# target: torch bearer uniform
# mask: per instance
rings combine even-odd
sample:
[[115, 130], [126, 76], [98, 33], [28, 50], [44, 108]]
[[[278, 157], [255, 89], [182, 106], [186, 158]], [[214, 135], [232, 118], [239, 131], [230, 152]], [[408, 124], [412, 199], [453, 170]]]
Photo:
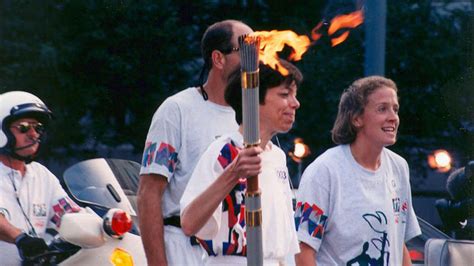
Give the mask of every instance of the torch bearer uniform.
[[203, 253], [198, 245], [191, 246], [190, 238], [185, 236], [181, 229], [179, 223], [167, 225], [166, 218], [174, 217], [178, 218], [180, 214], [179, 201], [198, 159], [212, 141], [225, 133], [234, 131], [239, 127], [235, 121], [235, 112], [231, 107], [219, 105], [215, 103], [204, 100], [197, 87], [191, 87], [168, 98], [162, 103], [154, 115], [147, 135], [140, 174], [147, 174], [152, 173], [162, 175], [168, 179], [168, 183], [162, 198], [162, 211], [165, 222], [164, 230], [165, 248], [169, 265], [201, 265]]
[[409, 178], [409, 168], [404, 158], [385, 148], [381, 152], [381, 166], [375, 171], [368, 170], [359, 165], [353, 157], [349, 145], [340, 145], [325, 152], [308, 167], [302, 177], [297, 196], [297, 202], [295, 217], [299, 240], [311, 246], [317, 253], [317, 265], [402, 265], [403, 251], [403, 243], [421, 233], [412, 205]]
[[[259, 184], [261, 192], [263, 249], [264, 265], [273, 265], [284, 264], [287, 257], [292, 256], [299, 251], [293, 216], [292, 200], [288, 177], [288, 171], [286, 165], [286, 157], [283, 151], [270, 141], [260, 155], [262, 159], [262, 171], [259, 177]], [[212, 216], [196, 235], [198, 241], [208, 254], [207, 265], [246, 265], [247, 243], [246, 245], [245, 205], [246, 180], [242, 179], [226, 197], [214, 212]], [[243, 148], [243, 137], [238, 131], [221, 137], [212, 143], [200, 159], [181, 199], [181, 211], [218, 178], [237, 155], [239, 150]]]

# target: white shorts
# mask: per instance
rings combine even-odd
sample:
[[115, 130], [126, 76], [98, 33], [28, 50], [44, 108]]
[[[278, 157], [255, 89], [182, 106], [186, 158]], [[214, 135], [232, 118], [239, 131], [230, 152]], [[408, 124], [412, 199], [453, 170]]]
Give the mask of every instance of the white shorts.
[[164, 228], [164, 234], [165, 248], [168, 264], [170, 266], [199, 266], [204, 265], [204, 260], [207, 255], [204, 250], [198, 245], [191, 245], [189, 237], [185, 236], [181, 229], [175, 226], [166, 225]]
[[[225, 255], [227, 256], [209, 256], [206, 261], [206, 266], [218, 266], [229, 265], [238, 266], [236, 265], [242, 266], [246, 266], [247, 264], [247, 258], [242, 256], [241, 256]], [[263, 261], [263, 265], [266, 266], [279, 266], [286, 265], [284, 261], [273, 260], [269, 259], [264, 259]]]

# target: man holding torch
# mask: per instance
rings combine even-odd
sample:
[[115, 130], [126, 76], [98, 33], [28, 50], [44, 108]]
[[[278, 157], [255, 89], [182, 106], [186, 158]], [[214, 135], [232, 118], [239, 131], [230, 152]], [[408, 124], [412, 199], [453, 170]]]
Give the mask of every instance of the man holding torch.
[[214, 141], [201, 157], [181, 198], [181, 226], [186, 235], [195, 235], [209, 256], [206, 261], [206, 265], [247, 265], [247, 255], [253, 251], [247, 250], [247, 226], [245, 216], [247, 181], [258, 176], [261, 193], [261, 222], [264, 265], [277, 265], [284, 264], [286, 259], [299, 251], [294, 224], [291, 193], [285, 153], [270, 141], [273, 136], [290, 130], [295, 119], [295, 114], [300, 105], [296, 97], [297, 89], [302, 80], [302, 74], [296, 67], [288, 62], [281, 60], [282, 65], [288, 70], [289, 74], [285, 76], [266, 65], [259, 64], [259, 75], [260, 83], [258, 111], [259, 144], [251, 146], [244, 145], [244, 135], [242, 107], [241, 71], [236, 71], [231, 75], [225, 95], [226, 102], [235, 109], [237, 122], [240, 126], [238, 131], [225, 135]]
[[172, 96], [163, 102], [154, 115], [146, 140], [140, 175], [140, 184], [138, 194], [138, 210], [140, 217], [140, 231], [147, 258], [148, 265], [200, 265], [203, 254], [201, 248], [190, 244], [190, 238], [185, 236], [180, 228], [180, 216], [179, 201], [190, 176], [199, 157], [216, 137], [230, 131], [236, 130], [238, 126], [234, 120], [234, 112], [224, 100], [224, 91], [230, 73], [239, 68], [240, 59], [238, 52], [238, 36], [251, 33], [252, 29], [240, 21], [232, 20], [225, 20], [211, 25], [205, 32], [201, 42], [201, 48], [204, 61], [204, 66], [200, 77], [202, 86], [196, 87], [191, 87]]

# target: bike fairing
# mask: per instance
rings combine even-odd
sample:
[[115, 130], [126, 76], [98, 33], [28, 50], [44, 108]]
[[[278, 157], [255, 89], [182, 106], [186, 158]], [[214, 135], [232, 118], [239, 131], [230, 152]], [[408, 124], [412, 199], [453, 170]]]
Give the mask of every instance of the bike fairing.
[[366, 170], [357, 163], [351, 153], [349, 145], [340, 145], [325, 152], [312, 163], [305, 171], [301, 180], [297, 198], [297, 209], [295, 213], [295, 220], [298, 232], [298, 239], [307, 244], [317, 251], [317, 262], [323, 265], [339, 265], [344, 264], [351, 265], [356, 262], [368, 265], [401, 265], [403, 256], [403, 243], [421, 233], [417, 220], [412, 207], [408, 165], [403, 158], [387, 149], [383, 149], [381, 157], [381, 166], [375, 171]]
[[[44, 237], [46, 229], [50, 227], [57, 229], [60, 225], [60, 217], [67, 212], [78, 212], [80, 209], [65, 193], [56, 177], [46, 168], [42, 165], [36, 162], [32, 162], [26, 165], [26, 169], [25, 176], [21, 177], [19, 172], [8, 167], [0, 162], [0, 176], [5, 177], [0, 179], [0, 209], [9, 214], [9, 222], [24, 231], [34, 233], [40, 237]], [[1, 262], [9, 265], [13, 265], [21, 263], [17, 248], [12, 244], [6, 242], [0, 241], [0, 256], [6, 259]], [[17, 201], [17, 194], [21, 205]], [[23, 210], [27, 216], [26, 218], [23, 214]], [[13, 175], [11, 179], [7, 177]], [[32, 228], [31, 229], [29, 223], [31, 223]]]
[[[259, 177], [259, 185], [261, 190], [263, 251], [264, 261], [284, 262], [286, 256], [293, 255], [299, 251], [293, 219], [292, 201], [285, 155], [281, 149], [269, 142], [261, 155], [262, 161], [262, 171]], [[217, 208], [207, 223], [196, 235], [200, 243], [210, 256], [207, 260], [207, 264], [218, 263], [227, 263], [246, 264], [246, 255], [245, 214], [245, 200], [246, 180], [242, 178]], [[236, 132], [224, 136], [213, 142], [200, 159], [181, 199], [182, 210], [189, 204], [211, 184], [218, 177], [237, 155], [237, 151], [243, 147], [243, 138], [240, 133]]]

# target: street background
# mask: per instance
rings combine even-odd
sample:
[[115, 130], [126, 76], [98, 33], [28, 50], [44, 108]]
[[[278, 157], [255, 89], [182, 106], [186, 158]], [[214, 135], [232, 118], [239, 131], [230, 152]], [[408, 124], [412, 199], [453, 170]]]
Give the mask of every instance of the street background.
[[[125, 158], [140, 162], [144, 142], [153, 113], [165, 98], [191, 85], [196, 85], [202, 62], [200, 58], [200, 39], [206, 27], [219, 20], [228, 19], [242, 20], [258, 31], [291, 30], [301, 35], [310, 35], [313, 28], [321, 21], [329, 21], [337, 15], [349, 13], [366, 6], [369, 1], [334, 0], [330, 1], [193, 1], [61, 0], [27, 1], [1, 0], [0, 5], [0, 92], [22, 90], [34, 93], [46, 102], [55, 115], [42, 161], [58, 176], [70, 165], [81, 160], [99, 157]], [[435, 199], [447, 196], [444, 186], [450, 172], [440, 173], [428, 167], [427, 156], [436, 149], [446, 149], [453, 158], [453, 169], [463, 166], [473, 158], [474, 129], [473, 90], [473, 1], [404, 1], [387, 1], [385, 29], [384, 74], [397, 83], [399, 90], [401, 123], [398, 143], [390, 148], [406, 158], [410, 166], [415, 209], [417, 214], [443, 230], [442, 225], [433, 204]], [[351, 30], [348, 39], [338, 46], [331, 47], [329, 36], [324, 36], [310, 47], [301, 61], [295, 63], [303, 72], [305, 80], [298, 93], [301, 103], [294, 129], [287, 134], [279, 136], [279, 141], [285, 152], [291, 152], [294, 138], [301, 137], [311, 150], [311, 154], [301, 161], [301, 170], [326, 149], [332, 147], [330, 131], [337, 112], [337, 104], [342, 91], [353, 81], [366, 73], [367, 28], [363, 25]], [[289, 158], [288, 162], [294, 185], [298, 185], [298, 164]], [[291, 52], [285, 50], [279, 55], [284, 58]]]

